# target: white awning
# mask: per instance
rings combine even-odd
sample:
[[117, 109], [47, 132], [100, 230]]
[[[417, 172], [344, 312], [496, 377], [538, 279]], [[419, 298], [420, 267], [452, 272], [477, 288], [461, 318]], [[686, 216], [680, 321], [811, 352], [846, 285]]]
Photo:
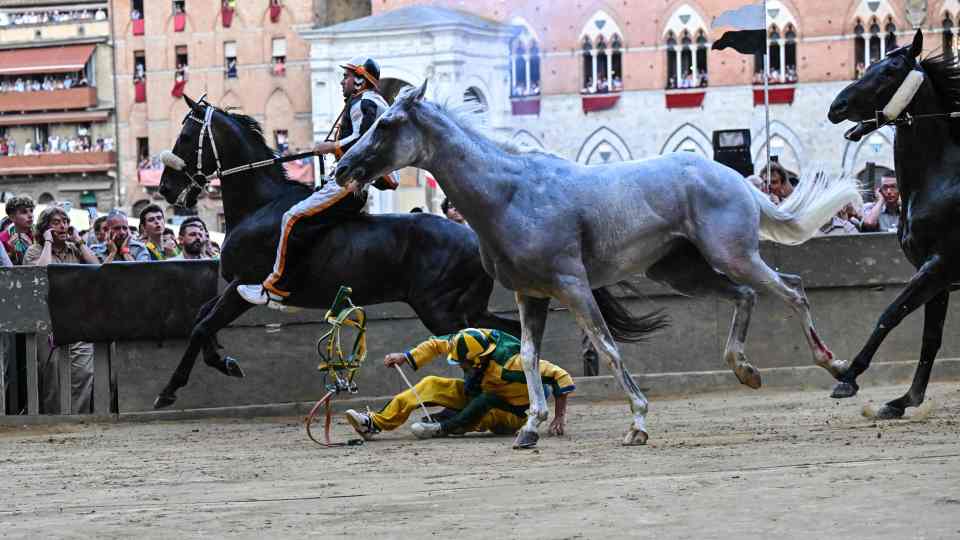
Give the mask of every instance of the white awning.
[[272, 57], [287, 56], [287, 46], [285, 38], [274, 38], [272, 41]]

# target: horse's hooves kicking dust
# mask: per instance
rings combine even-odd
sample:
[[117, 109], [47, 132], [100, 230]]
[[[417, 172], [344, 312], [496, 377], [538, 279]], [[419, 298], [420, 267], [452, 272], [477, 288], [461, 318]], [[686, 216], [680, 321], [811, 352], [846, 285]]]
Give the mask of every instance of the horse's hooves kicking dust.
[[625, 435], [621, 445], [626, 446], [639, 446], [646, 445], [648, 439], [648, 435], [646, 432], [639, 430], [632, 426]]
[[741, 383], [753, 389], [759, 389], [762, 385], [762, 379], [758, 370], [754, 366], [744, 363], [736, 367], [735, 374]]
[[834, 387], [830, 398], [838, 399], [849, 398], [855, 396], [859, 389], [856, 384], [845, 382], [838, 382]]
[[531, 449], [535, 447], [539, 439], [539, 435], [537, 432], [533, 431], [520, 430], [518, 433], [513, 445], [513, 449], [517, 450], [522, 449]]

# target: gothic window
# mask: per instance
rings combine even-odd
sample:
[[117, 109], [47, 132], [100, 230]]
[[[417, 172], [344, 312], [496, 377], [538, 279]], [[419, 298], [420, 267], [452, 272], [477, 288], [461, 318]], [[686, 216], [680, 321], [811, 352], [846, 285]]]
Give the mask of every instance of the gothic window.
[[864, 74], [867, 63], [866, 56], [866, 43], [864, 35], [865, 30], [862, 24], [858, 21], [854, 28], [855, 40], [855, 69], [854, 78], [857, 79], [861, 78]]
[[667, 53], [667, 88], [691, 88], [707, 86], [708, 76], [708, 59], [709, 45], [707, 36], [706, 25], [698, 13], [684, 3], [669, 17], [664, 34]]
[[888, 20], [885, 29], [886, 35], [884, 41], [884, 50], [881, 56], [883, 56], [897, 48], [896, 27], [892, 21]]
[[947, 13], [942, 23], [943, 32], [942, 33], [942, 48], [943, 54], [949, 58], [955, 57], [953, 23], [949, 13]]
[[600, 93], [617, 92], [623, 90], [623, 63], [622, 56], [624, 47], [621, 32], [613, 19], [603, 11], [599, 11], [588, 21], [582, 31], [583, 93]]
[[883, 41], [880, 36], [880, 28], [878, 23], [875, 21], [870, 25], [869, 50], [870, 57], [869, 58], [867, 64], [871, 65], [875, 62], [879, 61], [883, 56]]
[[512, 42], [510, 51], [511, 57], [511, 96], [522, 96], [539, 95], [541, 90], [540, 69], [541, 60], [538, 42], [529, 27], [521, 20], [517, 20], [514, 24], [522, 29]]

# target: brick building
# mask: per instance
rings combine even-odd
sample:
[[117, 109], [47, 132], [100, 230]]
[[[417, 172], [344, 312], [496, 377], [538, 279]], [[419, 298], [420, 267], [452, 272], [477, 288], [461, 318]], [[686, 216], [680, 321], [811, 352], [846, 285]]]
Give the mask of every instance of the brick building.
[[[486, 107], [490, 124], [529, 144], [546, 147], [570, 159], [587, 163], [643, 158], [673, 151], [690, 151], [712, 156], [712, 131], [747, 127], [752, 133], [751, 155], [758, 169], [766, 162], [766, 135], [761, 93], [756, 76], [763, 62], [732, 51], [709, 50], [721, 32], [710, 29], [710, 23], [718, 14], [745, 4], [747, 0], [695, 0], [641, 1], [377, 0], [370, 17], [303, 32], [312, 45], [315, 134], [326, 131], [339, 109], [333, 90], [338, 74], [334, 68], [343, 50], [372, 54], [381, 61], [389, 89], [431, 78], [431, 98], [477, 99]], [[845, 126], [831, 126], [825, 116], [832, 98], [866, 66], [899, 44], [909, 41], [917, 27], [925, 30], [927, 52], [955, 49], [960, 1], [951, 0], [767, 0], [771, 71], [771, 153], [789, 168], [801, 172], [811, 166], [863, 176], [867, 162], [892, 169], [892, 130], [885, 128], [855, 144], [842, 138]], [[392, 209], [427, 203], [433, 209], [437, 201], [422, 172]]]
[[[295, 27], [329, 23], [369, 13], [369, 3], [314, 0], [240, 0], [222, 3], [214, 0], [114, 0], [113, 25], [118, 89], [119, 157], [122, 201], [136, 213], [149, 202], [163, 202], [155, 192], [161, 169], [151, 157], [173, 145], [188, 107], [180, 96], [184, 93], [196, 99], [205, 94], [209, 102], [238, 110], [260, 121], [268, 144], [293, 152], [310, 147], [313, 141], [308, 44], [295, 32]], [[222, 230], [222, 206], [216, 191], [201, 199], [196, 210], [213, 229]], [[312, 184], [312, 174], [290, 170]]]
[[5, 0], [0, 6], [0, 191], [4, 194], [27, 194], [42, 203], [67, 200], [75, 207], [107, 209], [116, 204], [116, 155], [113, 148], [116, 135], [114, 121], [115, 105], [108, 0], [74, 0], [70, 2], [43, 0]]

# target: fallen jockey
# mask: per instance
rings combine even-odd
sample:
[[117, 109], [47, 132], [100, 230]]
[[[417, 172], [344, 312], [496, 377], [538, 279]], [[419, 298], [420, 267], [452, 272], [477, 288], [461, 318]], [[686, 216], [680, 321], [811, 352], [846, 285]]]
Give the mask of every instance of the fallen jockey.
[[[367, 198], [366, 186], [355, 192], [355, 186], [341, 187], [334, 181], [326, 181], [312, 195], [290, 208], [283, 216], [273, 271], [262, 284], [249, 284], [237, 286], [238, 294], [252, 304], [265, 304], [278, 309], [284, 308], [282, 303], [296, 286], [298, 257], [306, 251], [320, 229], [363, 211]], [[333, 154], [339, 159], [365, 133], [388, 108], [388, 104], [378, 91], [380, 71], [377, 61], [367, 57], [358, 57], [341, 66], [344, 70], [341, 86], [345, 100], [345, 109], [337, 126], [334, 140], [318, 143], [313, 152], [318, 155]], [[372, 184], [380, 190], [395, 190], [399, 184], [396, 172], [380, 178]]]
[[[463, 379], [427, 376], [411, 389], [396, 395], [380, 412], [367, 414], [352, 409], [345, 411], [346, 419], [363, 438], [368, 440], [381, 431], [389, 431], [402, 426], [419, 405], [418, 396], [426, 406], [440, 406], [445, 408], [440, 414], [413, 424], [411, 428], [418, 439], [471, 432], [491, 432], [504, 435], [513, 434], [524, 425], [529, 401], [526, 380], [522, 368], [519, 339], [496, 330], [470, 328], [449, 336], [433, 337], [406, 352], [388, 354], [383, 361], [387, 367], [406, 363], [416, 371], [437, 357], [446, 354], [449, 364], [461, 366], [464, 373]], [[559, 367], [541, 359], [539, 369], [546, 393], [555, 399], [555, 414], [549, 428], [550, 434], [563, 435], [567, 398], [576, 387], [569, 373]]]

